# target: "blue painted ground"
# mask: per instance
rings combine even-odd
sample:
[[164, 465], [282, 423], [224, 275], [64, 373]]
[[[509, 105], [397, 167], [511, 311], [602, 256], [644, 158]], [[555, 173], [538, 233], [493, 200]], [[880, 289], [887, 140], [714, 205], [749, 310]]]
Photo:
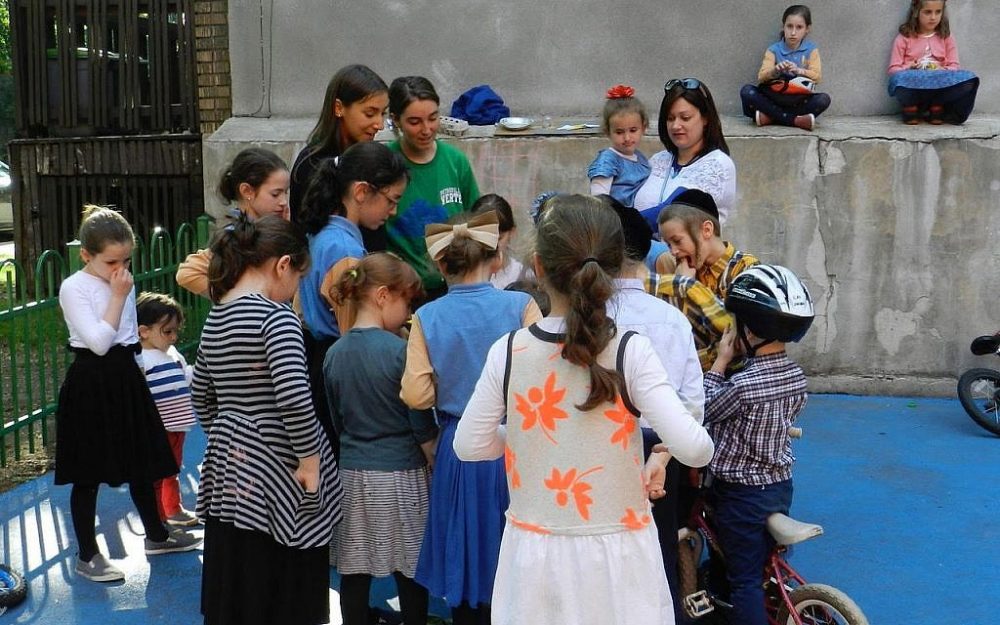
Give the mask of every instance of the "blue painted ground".
[[[791, 561], [808, 580], [836, 585], [857, 600], [873, 625], [984, 625], [996, 623], [1000, 591], [1000, 441], [972, 424], [956, 400], [813, 395], [801, 421], [806, 436], [796, 444], [794, 517], [824, 525], [827, 534], [797, 548]], [[103, 489], [99, 501], [99, 543], [127, 573], [126, 583], [103, 585], [77, 579], [72, 572], [75, 555], [68, 509], [68, 487], [53, 487], [51, 474], [0, 495], [0, 519], [3, 525], [0, 559], [27, 573], [30, 587], [28, 601], [0, 617], [0, 623], [55, 623], [66, 625], [165, 623], [182, 625], [198, 623], [200, 552], [146, 558], [142, 553], [141, 528], [125, 489]], [[190, 468], [182, 475], [186, 502], [191, 506], [197, 481]], [[204, 438], [193, 432], [188, 444], [189, 467], [194, 467]], [[375, 603], [382, 605], [393, 596], [391, 581], [376, 586]], [[336, 594], [336, 575], [331, 573], [332, 623], [340, 623]], [[440, 601], [431, 610], [443, 614]]]

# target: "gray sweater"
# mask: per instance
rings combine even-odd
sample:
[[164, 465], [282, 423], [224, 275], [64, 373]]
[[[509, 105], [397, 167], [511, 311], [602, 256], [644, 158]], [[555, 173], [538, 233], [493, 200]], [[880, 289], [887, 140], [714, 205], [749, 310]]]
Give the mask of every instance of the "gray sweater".
[[378, 328], [355, 328], [343, 335], [326, 353], [323, 369], [328, 399], [334, 424], [340, 438], [341, 447], [339, 465], [342, 469], [388, 471], [410, 470], [424, 466], [426, 462], [419, 445], [434, 438], [438, 431], [431, 410], [411, 410], [400, 400], [400, 386], [405, 363], [406, 342], [398, 336]]

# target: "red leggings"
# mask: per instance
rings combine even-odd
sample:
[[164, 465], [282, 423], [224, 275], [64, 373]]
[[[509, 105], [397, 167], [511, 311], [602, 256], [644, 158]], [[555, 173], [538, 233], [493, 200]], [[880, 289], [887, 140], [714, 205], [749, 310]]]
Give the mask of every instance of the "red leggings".
[[[169, 517], [178, 513], [182, 509], [178, 474], [154, 482], [154, 487], [157, 506], [161, 522]], [[166, 431], [167, 436], [176, 464], [181, 467], [182, 451], [187, 432], [176, 432]]]

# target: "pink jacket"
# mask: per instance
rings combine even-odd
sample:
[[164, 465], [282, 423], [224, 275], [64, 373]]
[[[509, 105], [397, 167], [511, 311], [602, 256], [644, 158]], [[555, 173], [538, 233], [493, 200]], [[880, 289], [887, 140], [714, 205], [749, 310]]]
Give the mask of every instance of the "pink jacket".
[[917, 36], [913, 37], [906, 37], [901, 34], [896, 37], [893, 44], [888, 73], [893, 74], [908, 69], [915, 69], [912, 66], [915, 61], [921, 61], [924, 65], [923, 69], [941, 69], [956, 70], [960, 68], [957, 50], [953, 36], [945, 38], [936, 33], [930, 37]]

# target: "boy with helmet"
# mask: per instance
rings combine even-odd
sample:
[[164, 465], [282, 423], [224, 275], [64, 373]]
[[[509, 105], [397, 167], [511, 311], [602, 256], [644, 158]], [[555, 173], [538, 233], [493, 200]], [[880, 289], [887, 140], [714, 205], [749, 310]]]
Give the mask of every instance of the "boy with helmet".
[[[807, 401], [806, 382], [802, 369], [787, 357], [784, 343], [800, 341], [810, 326], [814, 316], [812, 298], [795, 273], [778, 265], [758, 265], [747, 269], [734, 278], [725, 300], [726, 309], [733, 314], [737, 323], [722, 335], [717, 358], [705, 376], [705, 423], [717, 447], [709, 467], [714, 479], [712, 485], [719, 539], [726, 557], [727, 576], [731, 585], [732, 622], [748, 625], [767, 625], [761, 574], [771, 546], [766, 524], [770, 513], [788, 513], [792, 497], [791, 467], [793, 462], [788, 430]], [[746, 367], [726, 380], [726, 367], [741, 350], [748, 357]]]

